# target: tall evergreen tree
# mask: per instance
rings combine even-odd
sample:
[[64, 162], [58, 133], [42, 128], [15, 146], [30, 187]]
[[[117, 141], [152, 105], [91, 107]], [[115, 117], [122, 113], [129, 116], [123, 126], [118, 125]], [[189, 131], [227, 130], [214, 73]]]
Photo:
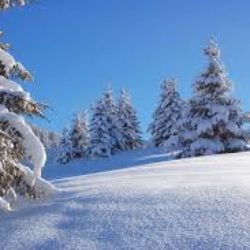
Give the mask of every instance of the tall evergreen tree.
[[184, 107], [184, 103], [176, 89], [176, 82], [175, 78], [170, 78], [164, 81], [161, 86], [161, 90], [160, 101], [158, 106], [153, 114], [153, 122], [149, 125], [149, 130], [152, 136], [154, 144], [157, 146], [162, 146], [165, 144], [169, 146], [177, 143], [178, 127], [177, 128], [178, 123], [182, 116], [182, 112]]
[[118, 125], [121, 137], [120, 138], [119, 143], [119, 147], [123, 150], [131, 150], [142, 147], [142, 142], [140, 124], [138, 120], [136, 112], [133, 107], [131, 101], [129, 94], [123, 89], [122, 88], [120, 95], [120, 97], [118, 101], [118, 115], [117, 113], [118, 121]]
[[[52, 186], [40, 178], [41, 174], [41, 170], [44, 165], [46, 160], [46, 156], [44, 148], [40, 140], [36, 137], [31, 128], [25, 121], [23, 116], [36, 117], [44, 117], [43, 113], [45, 106], [38, 103], [32, 99], [29, 93], [25, 92], [21, 86], [15, 81], [19, 80], [28, 81], [34, 80], [29, 71], [25, 69], [23, 65], [15, 60], [8, 51], [9, 45], [5, 43], [0, 43], [0, 132], [0, 149], [1, 153], [0, 158], [1, 163], [0, 174], [0, 207], [10, 210], [10, 205], [6, 198], [10, 195], [13, 199], [18, 195], [22, 195], [31, 198], [36, 198], [40, 197], [45, 193], [51, 191]], [[33, 171], [21, 163], [25, 159], [29, 160], [33, 166]], [[0, 6], [0, 9], [7, 8], [12, 5], [10, 1], [10, 6]]]
[[232, 84], [228, 77], [224, 67], [221, 63], [220, 58], [220, 50], [215, 41], [211, 39], [208, 44], [207, 48], [204, 49], [204, 53], [208, 58], [208, 66], [194, 84], [194, 95], [189, 104], [189, 116], [188, 114], [189, 131], [186, 131], [185, 141], [187, 146], [185, 151], [183, 152], [183, 156], [208, 155], [208, 154], [234, 152], [243, 150], [246, 146], [247, 138], [247, 134], [243, 127], [245, 122], [245, 118], [240, 106], [240, 101], [232, 97]]
[[102, 98], [95, 103], [92, 108], [92, 116], [90, 122], [90, 143], [89, 154], [93, 157], [106, 157], [111, 155], [119, 151], [120, 147], [119, 143], [120, 137], [117, 120], [117, 108], [113, 100], [112, 91], [108, 89], [104, 94]]
[[72, 126], [71, 130], [69, 134], [69, 138], [71, 145], [71, 158], [73, 159], [82, 158], [86, 156], [88, 145], [89, 147], [89, 137], [87, 123], [86, 116], [85, 114], [81, 112], [82, 113], [77, 113], [74, 117]]

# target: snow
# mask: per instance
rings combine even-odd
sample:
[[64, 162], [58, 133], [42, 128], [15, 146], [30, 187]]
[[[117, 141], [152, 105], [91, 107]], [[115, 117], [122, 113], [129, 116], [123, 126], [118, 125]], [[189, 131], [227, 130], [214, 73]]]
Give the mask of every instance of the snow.
[[207, 131], [212, 131], [213, 127], [212, 126], [211, 119], [209, 120], [204, 119], [204, 120], [201, 121], [203, 122], [198, 123], [197, 128], [197, 133], [199, 134], [203, 133]]
[[7, 75], [9, 75], [11, 70], [12, 70], [12, 69], [16, 64], [15, 59], [7, 52], [0, 48], [0, 61], [1, 63], [4, 67]]
[[1, 198], [0, 199], [0, 209], [6, 211], [10, 211], [11, 209], [9, 203], [4, 200]]
[[42, 195], [47, 197], [51, 197], [56, 194], [59, 190], [52, 184], [44, 179], [38, 176], [36, 176], [35, 184], [34, 181], [34, 174], [30, 169], [30, 168], [25, 166], [21, 164], [18, 165], [18, 166], [25, 174], [24, 178], [29, 185], [35, 185], [33, 186], [36, 191], [36, 193], [42, 193]]
[[31, 81], [35, 80], [34, 79], [30, 72], [25, 68], [21, 62], [16, 62], [16, 65], [15, 66], [17, 71], [22, 74], [24, 75], [24, 79]]
[[6, 90], [19, 92], [23, 92], [23, 88], [18, 84], [12, 81], [7, 79], [4, 77], [0, 75], [0, 89], [4, 89]]
[[[55, 198], [40, 202], [34, 202], [30, 205], [11, 213], [0, 214], [0, 233], [3, 237], [0, 242], [0, 249], [144, 249], [250, 249], [250, 153], [244, 153], [221, 155], [170, 161], [165, 161], [169, 158], [160, 151], [144, 150], [121, 154], [110, 158], [110, 167], [107, 160], [95, 160], [88, 164], [84, 162], [73, 162], [68, 165], [55, 166], [49, 165], [45, 168], [52, 179], [56, 177], [53, 169], [61, 167], [61, 175], [68, 174], [75, 174], [78, 167], [78, 176], [71, 176], [55, 179], [52, 183], [62, 190]], [[91, 174], [91, 168], [96, 169]], [[107, 168], [103, 170], [103, 166]]]
[[[204, 150], [203, 155], [207, 155], [212, 154], [215, 152], [217, 153], [222, 152], [224, 151], [224, 147], [223, 143], [221, 143], [219, 139], [213, 138], [214, 139], [206, 138], [199, 138], [194, 142], [192, 143], [190, 147], [193, 152], [200, 150]], [[236, 144], [235, 145], [236, 147]]]

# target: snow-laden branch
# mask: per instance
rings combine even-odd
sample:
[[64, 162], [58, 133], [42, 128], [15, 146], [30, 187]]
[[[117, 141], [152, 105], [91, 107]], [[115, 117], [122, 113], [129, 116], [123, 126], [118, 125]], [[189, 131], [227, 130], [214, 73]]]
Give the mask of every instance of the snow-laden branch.
[[23, 88], [18, 84], [0, 75], [0, 89], [6, 89], [10, 91], [12, 91], [23, 92]]
[[24, 118], [21, 117], [15, 114], [8, 111], [4, 106], [0, 106], [0, 120], [3, 120], [8, 122], [13, 128], [20, 133], [22, 137], [22, 141], [25, 152], [28, 158], [31, 162], [33, 166], [34, 177], [40, 177], [41, 175], [41, 170], [45, 164], [46, 160], [46, 155], [45, 150], [43, 145], [34, 133], [30, 126], [25, 122]]

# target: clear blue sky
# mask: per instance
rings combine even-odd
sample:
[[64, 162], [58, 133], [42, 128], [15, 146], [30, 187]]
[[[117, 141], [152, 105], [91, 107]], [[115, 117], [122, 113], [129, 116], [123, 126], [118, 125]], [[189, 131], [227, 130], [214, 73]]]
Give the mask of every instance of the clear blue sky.
[[110, 83], [116, 92], [123, 86], [131, 92], [135, 106], [138, 111], [144, 131], [151, 118], [151, 114], [157, 102], [159, 93], [159, 86], [164, 77], [171, 76], [177, 76], [179, 83], [179, 90], [185, 98], [190, 96], [192, 91], [191, 85], [206, 63], [201, 51], [211, 34], [215, 35], [222, 49], [223, 60], [235, 85], [235, 95], [241, 99], [245, 110], [250, 109], [250, 13], [250, 0], [211, 0], [207, 1], [189, 0], [104, 0], [83, 0], [65, 1], [37, 0], [37, 4], [21, 9], [16, 9], [0, 14], [0, 28], [6, 32], [5, 40], [13, 44], [12, 53], [34, 73], [36, 81], [33, 85], [26, 86], [36, 99], [49, 103], [55, 110], [47, 114], [52, 123], [41, 122], [42, 125], [58, 131], [71, 119], [72, 113], [83, 108], [88, 108], [90, 103], [95, 100]]

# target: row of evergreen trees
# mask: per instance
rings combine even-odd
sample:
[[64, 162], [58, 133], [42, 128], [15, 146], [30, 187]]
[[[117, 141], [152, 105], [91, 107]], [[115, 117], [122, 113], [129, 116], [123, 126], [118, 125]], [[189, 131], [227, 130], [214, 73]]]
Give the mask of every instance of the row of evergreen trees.
[[[250, 119], [250, 115], [242, 111], [240, 101], [236, 99], [232, 96], [232, 84], [222, 63], [220, 57], [220, 50], [214, 39], [211, 39], [204, 50], [204, 54], [208, 59], [208, 65], [193, 84], [193, 96], [188, 100], [183, 100], [177, 90], [175, 77], [164, 81], [161, 87], [160, 101], [153, 115], [153, 120], [148, 129], [152, 136], [152, 142], [157, 147], [164, 147], [167, 152], [174, 152], [179, 157], [187, 157], [223, 153], [235, 152], [245, 150], [249, 139], [249, 130], [247, 130]], [[91, 108], [91, 117], [88, 125], [85, 115], [76, 115], [73, 121], [72, 127], [70, 131], [65, 130], [61, 143], [61, 153], [59, 159], [60, 162], [65, 163], [72, 159], [86, 157], [106, 157], [121, 151], [131, 150], [142, 146], [141, 132], [139, 122], [135, 111], [131, 103], [128, 93], [122, 90], [117, 103], [114, 102], [111, 90], [107, 90], [103, 95]]]
[[232, 96], [232, 84], [228, 77], [224, 67], [221, 62], [220, 57], [220, 50], [214, 39], [210, 39], [208, 46], [204, 49], [204, 53], [208, 58], [208, 66], [201, 74], [193, 85], [193, 95], [190, 100], [184, 101], [176, 89], [176, 80], [172, 78], [162, 84], [162, 91], [159, 104], [153, 115], [153, 120], [149, 127], [153, 140], [154, 146], [163, 146], [169, 152], [178, 152], [177, 156], [184, 157], [207, 155], [217, 153], [224, 153], [235, 152], [245, 150], [249, 137], [249, 132], [246, 125], [249, 123], [250, 118], [249, 114], [243, 112], [239, 101]]
[[129, 94], [125, 90], [121, 90], [120, 96], [117, 102], [114, 101], [112, 91], [110, 89], [104, 93], [102, 97], [93, 104], [90, 111], [90, 118], [88, 122], [85, 114], [79, 113], [74, 116], [70, 130], [66, 129], [64, 130], [60, 145], [60, 154], [58, 160], [59, 162], [64, 164], [74, 159], [86, 157], [94, 158], [110, 156], [122, 151], [133, 150], [142, 147], [142, 141], [140, 125], [137, 116], [135, 109], [133, 108]]

